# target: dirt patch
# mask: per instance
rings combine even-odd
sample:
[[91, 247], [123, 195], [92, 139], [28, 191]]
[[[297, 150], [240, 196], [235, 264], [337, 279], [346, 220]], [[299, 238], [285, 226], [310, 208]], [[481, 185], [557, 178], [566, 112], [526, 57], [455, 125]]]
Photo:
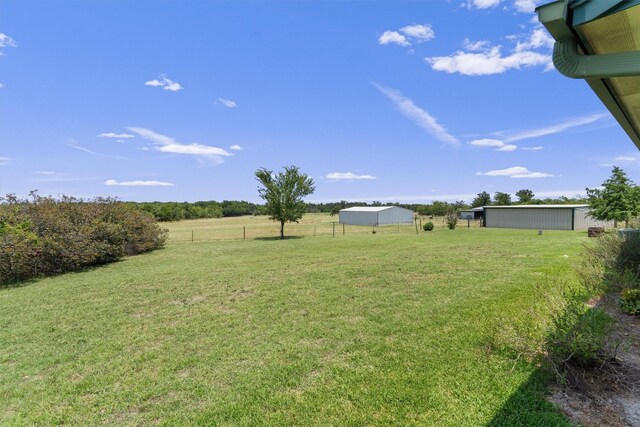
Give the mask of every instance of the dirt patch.
[[607, 297], [593, 304], [603, 309], [615, 318], [617, 324], [613, 334], [615, 340], [620, 342], [616, 354], [616, 363], [610, 367], [602, 369], [595, 369], [585, 372], [581, 372], [579, 380], [575, 386], [555, 386], [550, 397], [551, 401], [562, 409], [571, 420], [585, 427], [598, 426], [629, 426], [640, 427], [640, 317], [635, 317], [624, 314], [617, 305], [615, 297]]

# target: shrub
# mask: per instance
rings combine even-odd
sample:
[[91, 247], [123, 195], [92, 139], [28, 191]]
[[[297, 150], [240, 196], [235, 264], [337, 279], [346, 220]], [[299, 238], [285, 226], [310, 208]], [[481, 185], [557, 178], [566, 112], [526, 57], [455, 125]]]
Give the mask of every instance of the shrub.
[[588, 367], [602, 364], [612, 357], [608, 349], [607, 342], [613, 319], [603, 310], [588, 307], [578, 295], [569, 295], [564, 309], [553, 317], [553, 327], [548, 338], [547, 349], [549, 359], [560, 373], [565, 369], [566, 365], [577, 364], [582, 367]]
[[500, 352], [516, 361], [522, 357], [546, 367], [554, 375], [559, 382], [575, 384], [581, 380], [577, 376], [584, 368], [607, 369], [613, 367], [616, 354], [617, 339], [611, 335], [614, 320], [603, 310], [590, 307], [584, 302], [586, 295], [565, 283], [553, 281], [544, 286], [536, 285], [536, 297], [532, 299], [527, 310], [515, 319], [511, 317], [500, 318], [497, 323], [490, 326], [488, 346], [490, 350]]
[[149, 251], [162, 247], [167, 233], [158, 227], [152, 215], [127, 204], [108, 198], [99, 198], [88, 201], [66, 197], [57, 200], [50, 197], [41, 197], [32, 192], [33, 200], [20, 200], [11, 195], [1, 200], [0, 209], [0, 284], [45, 275], [51, 275], [118, 260], [125, 256]]
[[448, 228], [451, 230], [455, 229], [458, 219], [458, 215], [454, 213], [452, 213], [447, 215], [446, 220]]
[[433, 222], [428, 222], [423, 225], [424, 232], [425, 231], [432, 231], [434, 229], [434, 225]]
[[625, 313], [632, 315], [640, 315], [640, 289], [623, 289], [619, 302], [622, 309]]

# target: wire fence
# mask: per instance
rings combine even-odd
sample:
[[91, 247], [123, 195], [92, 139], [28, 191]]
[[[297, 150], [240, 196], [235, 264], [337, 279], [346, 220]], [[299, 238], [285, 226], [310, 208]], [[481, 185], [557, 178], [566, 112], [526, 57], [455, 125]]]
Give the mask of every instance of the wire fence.
[[[223, 224], [217, 225], [214, 220], [207, 224], [200, 224], [196, 227], [189, 227], [189, 224], [181, 223], [179, 227], [170, 227], [168, 242], [183, 243], [230, 240], [244, 240], [278, 238], [280, 233], [279, 223], [265, 224], [227, 225]], [[356, 234], [415, 234], [423, 232], [422, 225], [430, 220], [437, 228], [446, 227], [446, 223], [438, 219], [423, 219], [419, 218], [412, 224], [398, 224], [379, 226], [361, 226], [341, 224], [336, 222], [311, 224], [285, 224], [284, 233], [286, 237], [337, 237]], [[470, 228], [476, 228], [480, 227], [479, 221], [459, 220], [457, 227]]]

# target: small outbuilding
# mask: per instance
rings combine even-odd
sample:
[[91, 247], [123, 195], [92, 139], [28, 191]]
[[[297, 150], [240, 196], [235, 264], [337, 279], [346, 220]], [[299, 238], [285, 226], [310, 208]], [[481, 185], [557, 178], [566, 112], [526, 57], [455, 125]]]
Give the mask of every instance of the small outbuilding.
[[373, 207], [354, 207], [343, 209], [339, 211], [339, 224], [370, 226], [376, 226], [402, 224], [412, 224], [414, 220], [414, 214], [411, 210], [396, 206], [377, 206]]
[[478, 208], [474, 208], [467, 210], [462, 210], [460, 213], [460, 219], [467, 220], [479, 220], [483, 218], [483, 211], [484, 211], [482, 207], [476, 207]]
[[537, 229], [560, 230], [585, 230], [591, 227], [612, 227], [614, 222], [599, 221], [588, 216], [589, 210], [588, 205], [513, 205], [509, 206], [484, 206], [484, 226], [496, 228]]

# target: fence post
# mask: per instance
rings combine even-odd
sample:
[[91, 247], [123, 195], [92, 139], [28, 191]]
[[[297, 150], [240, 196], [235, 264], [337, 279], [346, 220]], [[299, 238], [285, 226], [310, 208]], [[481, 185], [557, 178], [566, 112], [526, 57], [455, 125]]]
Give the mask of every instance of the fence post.
[[344, 223], [342, 224], [343, 228], [342, 226], [343, 230], [341, 231], [343, 231], [343, 235], [345, 235], [345, 224]]
[[243, 240], [246, 240], [246, 226], [243, 226]]
[[191, 241], [193, 244], [194, 240], [194, 230], [192, 230], [191, 237]]
[[415, 224], [416, 230], [416, 234], [419, 234], [418, 228], [418, 224], [416, 220]]
[[335, 222], [332, 222], [332, 237], [335, 237]]

